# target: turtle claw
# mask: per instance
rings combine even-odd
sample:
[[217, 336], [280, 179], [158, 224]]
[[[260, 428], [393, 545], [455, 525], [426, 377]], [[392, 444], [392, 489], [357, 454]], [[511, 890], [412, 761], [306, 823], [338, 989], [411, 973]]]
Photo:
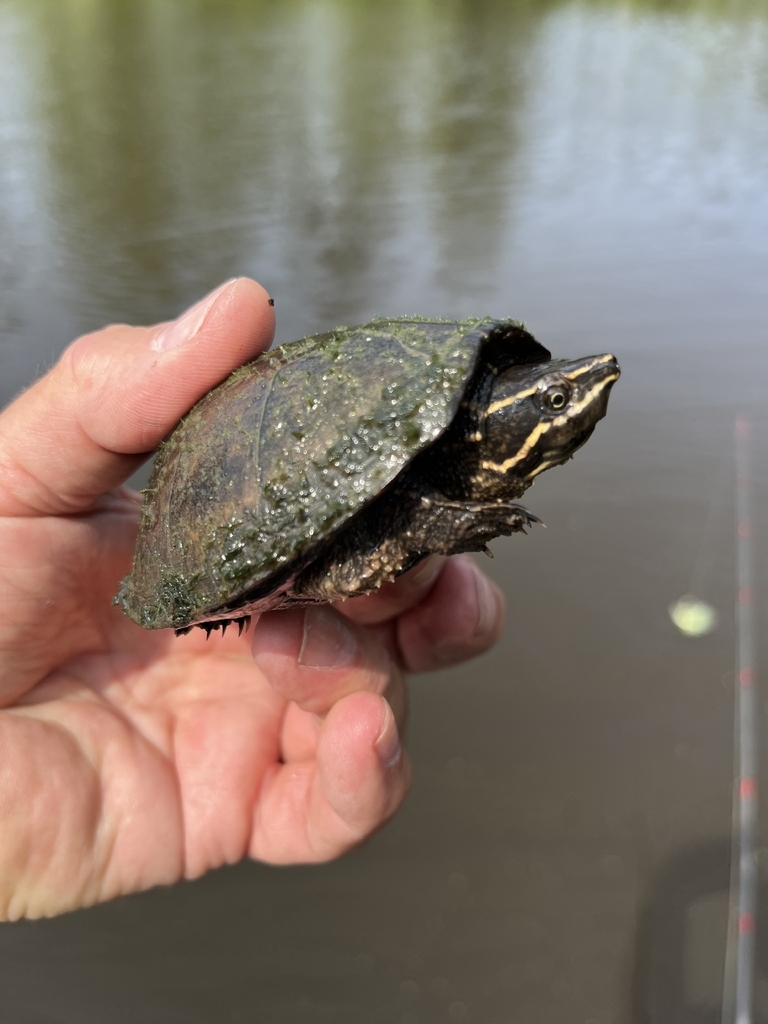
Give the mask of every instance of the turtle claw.
[[243, 637], [243, 630], [247, 633], [251, 626], [251, 615], [243, 615], [243, 617], [232, 621], [238, 623], [238, 636]]
[[196, 626], [206, 632], [206, 639], [209, 639], [211, 633], [220, 629], [223, 637], [228, 627], [236, 623], [238, 627], [238, 636], [242, 635], [243, 631], [249, 628], [251, 621], [251, 616], [247, 615], [240, 618], [234, 619], [228, 619], [209, 622], [197, 623], [175, 629], [176, 636], [181, 636], [187, 634]]
[[[521, 506], [512, 506], [519, 515], [523, 518], [525, 522], [524, 526], [527, 527], [534, 525], [539, 525], [546, 528], [546, 524], [534, 514]], [[523, 526], [522, 532], [527, 532]]]
[[521, 506], [513, 506], [522, 517], [527, 520], [526, 526], [535, 524], [544, 526], [545, 525], [539, 518], [529, 511]]

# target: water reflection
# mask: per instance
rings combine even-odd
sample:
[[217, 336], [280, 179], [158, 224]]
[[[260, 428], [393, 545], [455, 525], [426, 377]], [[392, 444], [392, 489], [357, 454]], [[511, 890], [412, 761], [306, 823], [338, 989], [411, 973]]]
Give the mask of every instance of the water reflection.
[[269, 279], [285, 278], [285, 292], [292, 297], [298, 279], [322, 321], [364, 310], [401, 277], [403, 256], [418, 270], [436, 262], [448, 285], [466, 269], [482, 280], [501, 247], [509, 174], [515, 147], [514, 119], [522, 101], [524, 56], [539, 19], [504, 3], [454, 7], [442, 18], [428, 5], [355, 5], [345, 10], [334, 4], [196, 6], [197, 24], [190, 32], [188, 3], [37, 4], [31, 59], [47, 158], [46, 204], [57, 229], [67, 280], [94, 319], [137, 297], [148, 312], [175, 307], [200, 289], [256, 263]]
[[[4, 3], [5, 122], [26, 125], [27, 138], [6, 156], [8, 186], [1, 213], [13, 241], [38, 241], [32, 261], [42, 261], [79, 327], [116, 316], [146, 318], [167, 314], [231, 273], [258, 272], [283, 297], [285, 330], [363, 317], [375, 309], [468, 306], [508, 299], [510, 309], [529, 291], [525, 264], [541, 273], [541, 249], [551, 255], [552, 233], [575, 286], [578, 265], [600, 253], [635, 261], [625, 244], [627, 229], [643, 234], [644, 260], [737, 231], [757, 238], [755, 212], [765, 215], [767, 30], [757, 5], [725, 19], [726, 5], [688, 4], [687, 14], [636, 4], [605, 5], [484, 2], [478, 4], [182, 3], [177, 0], [31, 2], [22, 6]], [[23, 172], [23, 161], [36, 165], [32, 182]], [[39, 220], [50, 229], [41, 240]]]
[[[379, 313], [512, 314], [525, 319], [559, 357], [616, 349], [625, 371], [608, 419], [573, 465], [542, 478], [529, 502], [551, 530], [497, 545], [492, 570], [508, 592], [512, 622], [500, 648], [481, 664], [415, 687], [412, 732], [418, 784], [404, 814], [367, 849], [331, 868], [277, 873], [247, 865], [195, 884], [37, 926], [0, 930], [3, 1008], [8, 1019], [105, 1020], [445, 1021], [642, 1021], [633, 971], [682, 929], [681, 918], [656, 914], [651, 947], [635, 939], [645, 906], [655, 908], [685, 851], [724, 840], [730, 827], [732, 606], [729, 498], [718, 467], [728, 464], [733, 410], [751, 407], [759, 437], [765, 437], [765, 307], [768, 274], [768, 14], [759, 0], [642, 3], [426, 0], [0, 0], [0, 403], [40, 371], [73, 335], [107, 321], [164, 319], [229, 275], [253, 274], [277, 296], [280, 340]], [[725, 493], [701, 595], [721, 610], [723, 625], [715, 635], [692, 642], [675, 634], [665, 612], [689, 581], [714, 493]], [[696, 930], [697, 964], [719, 955], [718, 934]], [[682, 957], [698, 999], [712, 993]], [[46, 962], [46, 986], [28, 966]], [[709, 903], [693, 918], [717, 922]]]

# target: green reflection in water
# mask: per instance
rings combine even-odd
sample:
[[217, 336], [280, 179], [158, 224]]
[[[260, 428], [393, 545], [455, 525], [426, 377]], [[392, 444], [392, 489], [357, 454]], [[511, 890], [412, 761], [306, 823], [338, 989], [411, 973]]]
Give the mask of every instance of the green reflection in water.
[[493, 248], [504, 179], [515, 145], [514, 112], [519, 107], [525, 52], [545, 8], [511, 4], [293, 4], [133, 2], [62, 2], [29, 4], [23, 17], [35, 19], [26, 41], [34, 48], [36, 117], [40, 119], [48, 161], [47, 199], [77, 290], [110, 308], [139, 293], [159, 308], [248, 267], [248, 254], [267, 247], [261, 233], [271, 224], [280, 224], [277, 234], [303, 238], [306, 247], [291, 253], [287, 274], [315, 280], [318, 296], [340, 284], [360, 302], [368, 286], [372, 253], [385, 251], [415, 192], [430, 191], [438, 197], [431, 215], [440, 223], [455, 209], [458, 213], [453, 239], [470, 263]]
[[[379, 312], [510, 313], [527, 318], [558, 354], [617, 349], [627, 369], [609, 421], [570, 471], [543, 483], [532, 508], [555, 520], [546, 541], [503, 545], [493, 567], [515, 603], [514, 624], [498, 654], [451, 691], [422, 689], [413, 740], [430, 765], [486, 759], [491, 767], [465, 804], [426, 782], [372, 858], [302, 877], [316, 914], [293, 914], [296, 875], [223, 875], [179, 894], [178, 932], [165, 902], [136, 904], [157, 914], [127, 945], [154, 978], [177, 943], [192, 942], [185, 984], [161, 982], [174, 1004], [187, 997], [196, 1020], [197, 978], [218, 997], [272, 1021], [298, 993], [349, 994], [345, 968], [323, 976], [332, 919], [355, 956], [387, 950], [401, 963], [406, 933], [432, 973], [479, 1020], [527, 1019], [543, 1022], [632, 1019], [621, 990], [640, 898], [654, 879], [594, 880], [608, 848], [646, 863], [627, 821], [637, 819], [658, 857], [727, 828], [727, 803], [712, 789], [730, 778], [729, 740], [712, 742], [728, 724], [714, 687], [700, 685], [724, 650], [698, 643], [700, 680], [652, 622], [690, 573], [690, 526], [707, 515], [712, 461], [727, 440], [732, 404], [764, 409], [764, 302], [768, 208], [768, 23], [765, 3], [468, 2], [300, 0], [292, 3], [176, 0], [0, 0], [0, 404], [76, 333], [111, 319], [163, 318], [232, 273], [252, 273], [276, 293], [282, 339]], [[93, 951], [62, 962], [60, 937], [43, 960], [87, 993], [77, 963], [105, 978], [103, 1020], [126, 998], [122, 1020], [141, 1018], [148, 995], [131, 963], [117, 999], [108, 960], [133, 903], [106, 911]], [[456, 879], [457, 869], [488, 881], [484, 909], [433, 927], [445, 910], [430, 894], [434, 878]], [[399, 1019], [398, 972], [359, 989], [349, 1020]], [[25, 1006], [47, 995], [10, 966], [4, 980]], [[685, 767], [673, 751], [672, 736], [694, 737], [703, 753]], [[529, 940], [508, 930], [507, 911], [546, 925]], [[493, 867], [510, 859], [510, 842], [526, 877], [508, 886]], [[551, 1008], [566, 963], [575, 998]], [[566, 880], [559, 890], [534, 872], [541, 866]], [[186, 920], [183, 900], [198, 898], [201, 910]], [[731, 599], [726, 585], [712, 599], [723, 609]], [[465, 702], [480, 681], [481, 708]], [[717, 563], [731, 568], [727, 541]], [[710, 643], [727, 644], [725, 623]], [[209, 954], [215, 970], [198, 971]]]
[[[176, 0], [7, 0], [0, 4], [0, 53], [11, 54], [4, 113], [13, 130], [25, 122], [34, 172], [0, 201], [0, 226], [7, 237], [28, 243], [33, 215], [49, 237], [39, 244], [66, 301], [84, 327], [111, 318], [165, 317], [202, 291], [233, 274], [253, 273], [280, 295], [301, 295], [311, 326], [391, 310], [390, 295], [473, 295], [477, 303], [506, 290], [498, 275], [517, 224], [530, 210], [559, 211], [564, 199], [604, 178], [598, 195], [610, 195], [611, 175], [632, 146], [663, 168], [667, 156], [638, 130], [649, 110], [657, 136], [667, 108], [684, 99], [682, 132], [717, 151], [723, 94], [745, 73], [744, 88], [765, 99], [768, 89], [764, 3], [719, 1], [592, 3], [406, 0], [255, 2]], [[13, 205], [35, 211], [20, 228]], [[13, 145], [5, 158], [17, 173]]]

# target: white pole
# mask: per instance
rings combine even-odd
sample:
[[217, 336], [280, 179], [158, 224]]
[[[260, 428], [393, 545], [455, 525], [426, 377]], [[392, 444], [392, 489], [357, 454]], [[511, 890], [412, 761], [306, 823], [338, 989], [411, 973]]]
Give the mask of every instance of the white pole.
[[737, 901], [734, 1010], [735, 1024], [752, 1024], [752, 991], [753, 987], [757, 878], [756, 845], [757, 795], [757, 697], [756, 693], [755, 594], [750, 444], [751, 424], [745, 416], [738, 416], [735, 423], [736, 474], [737, 577], [736, 624], [737, 638], [735, 703], [735, 759], [737, 775], [735, 790], [736, 807], [733, 855], [736, 859], [732, 875], [737, 882]]

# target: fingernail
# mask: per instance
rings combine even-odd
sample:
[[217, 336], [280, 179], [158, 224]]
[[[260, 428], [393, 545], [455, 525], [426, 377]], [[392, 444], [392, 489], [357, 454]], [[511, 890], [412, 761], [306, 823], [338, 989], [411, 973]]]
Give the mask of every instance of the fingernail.
[[308, 606], [304, 612], [303, 638], [298, 659], [298, 665], [314, 668], [333, 668], [340, 667], [352, 661], [358, 649], [357, 638], [342, 616], [323, 606]]
[[[497, 601], [492, 584], [471, 558], [462, 555], [462, 561], [471, 568], [473, 584], [467, 579], [466, 614], [467, 630], [462, 629], [460, 638], [454, 635], [442, 636], [433, 642], [433, 655], [439, 663], [447, 666], [457, 663], [465, 658], [474, 641], [487, 638], [495, 625], [498, 612]], [[474, 589], [475, 610], [473, 615], [471, 608], [472, 584]], [[442, 628], [439, 620], [435, 620], [436, 634], [442, 634]], [[474, 618], [474, 628], [472, 628], [472, 618]]]
[[395, 766], [400, 760], [402, 756], [402, 748], [396, 722], [391, 708], [384, 698], [381, 698], [385, 706], [384, 719], [381, 730], [374, 745], [377, 754], [384, 768], [389, 769]]
[[262, 656], [269, 658], [274, 655], [283, 655], [290, 658], [296, 658], [300, 650], [303, 636], [304, 611], [300, 608], [275, 612], [268, 612], [261, 615], [253, 632], [252, 651], [257, 664]]
[[497, 610], [497, 604], [492, 585], [473, 561], [477, 607], [477, 624], [475, 628], [475, 636], [483, 636], [491, 632], [496, 620]]
[[178, 318], [160, 331], [153, 339], [150, 344], [150, 348], [155, 351], [167, 351], [175, 348], [193, 339], [200, 331], [210, 310], [222, 293], [230, 287], [237, 279], [233, 278], [220, 286], [189, 309]]

